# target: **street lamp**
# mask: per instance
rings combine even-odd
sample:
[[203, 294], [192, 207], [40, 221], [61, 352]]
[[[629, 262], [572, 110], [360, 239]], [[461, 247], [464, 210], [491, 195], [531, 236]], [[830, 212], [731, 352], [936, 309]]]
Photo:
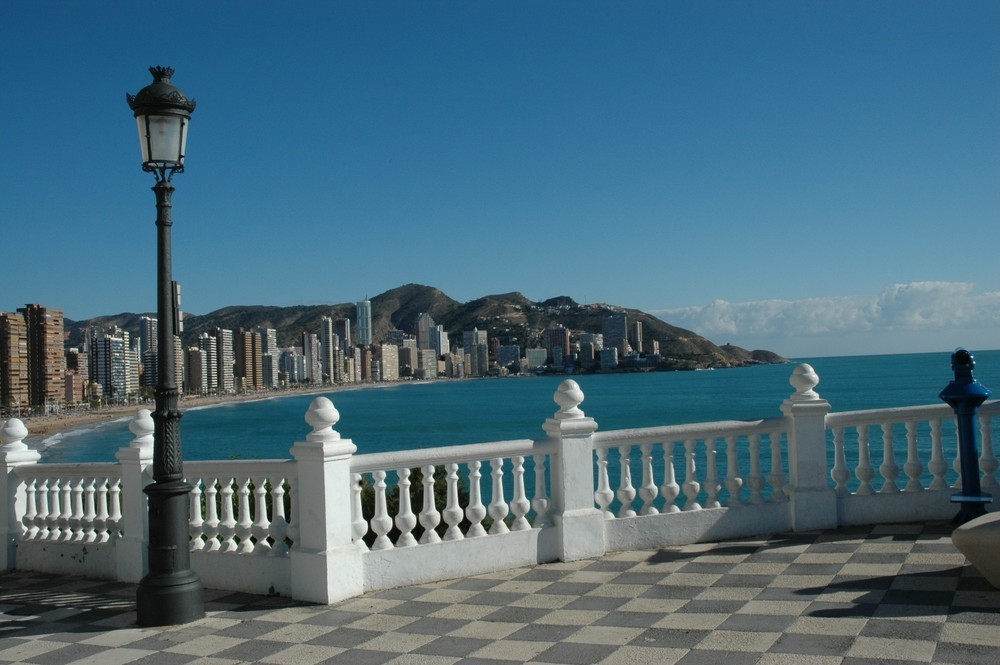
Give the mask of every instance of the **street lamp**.
[[137, 592], [137, 620], [141, 626], [173, 625], [191, 622], [205, 615], [201, 581], [190, 567], [188, 495], [192, 487], [184, 480], [175, 364], [174, 341], [177, 324], [172, 275], [171, 242], [172, 175], [183, 171], [188, 124], [196, 103], [171, 83], [173, 68], [156, 66], [149, 69], [154, 81], [134, 95], [125, 95], [137, 121], [144, 171], [154, 173], [157, 216], [157, 296], [158, 336], [154, 423], [153, 483], [145, 488], [148, 499], [148, 572], [139, 584]]

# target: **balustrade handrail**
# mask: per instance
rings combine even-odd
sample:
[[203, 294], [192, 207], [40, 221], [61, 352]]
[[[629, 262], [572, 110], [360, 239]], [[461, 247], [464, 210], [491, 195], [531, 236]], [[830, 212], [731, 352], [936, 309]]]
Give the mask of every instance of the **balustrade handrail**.
[[[924, 405], [835, 412], [826, 416], [826, 428], [860, 425], [870, 425], [891, 422], [898, 423], [925, 419], [954, 417], [954, 411], [945, 403]], [[1000, 415], [1000, 400], [994, 400], [984, 404], [980, 409], [981, 415]]]
[[788, 428], [788, 420], [784, 416], [750, 421], [719, 421], [699, 423], [599, 431], [593, 433], [593, 441], [595, 449], [612, 447], [624, 444], [632, 444], [637, 445], [667, 441], [738, 435], [767, 434], [782, 432]]
[[224, 470], [223, 475], [273, 475], [277, 473], [284, 476], [296, 475], [297, 465], [295, 459], [272, 459], [262, 460], [184, 461], [184, 475], [189, 476], [195, 476], [216, 475], [217, 470]]
[[354, 455], [351, 460], [351, 472], [356, 473], [364, 473], [397, 468], [413, 468], [428, 465], [438, 465], [521, 455], [528, 455], [551, 452], [551, 447], [546, 439], [520, 439], [514, 440], [472, 444], [392, 452], [385, 452]]
[[118, 477], [121, 472], [121, 466], [117, 463], [109, 463], [100, 462], [96, 463], [55, 463], [33, 464], [15, 467], [10, 470], [20, 480], [37, 479], [60, 479], [99, 476]]

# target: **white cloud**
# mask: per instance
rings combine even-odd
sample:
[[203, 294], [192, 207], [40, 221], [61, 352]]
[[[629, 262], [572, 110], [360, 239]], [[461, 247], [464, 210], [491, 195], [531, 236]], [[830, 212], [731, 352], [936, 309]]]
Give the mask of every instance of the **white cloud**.
[[734, 343], [743, 346], [771, 342], [775, 351], [792, 346], [797, 354], [827, 354], [831, 341], [851, 339], [866, 346], [859, 349], [835, 348], [834, 353], [884, 352], [871, 350], [873, 341], [902, 352], [928, 350], [924, 348], [898, 348], [899, 340], [919, 340], [921, 345], [934, 344], [947, 345], [954, 336], [969, 336], [975, 331], [991, 349], [1000, 345], [1000, 292], [976, 293], [972, 283], [926, 281], [892, 285], [875, 296], [847, 296], [805, 299], [796, 301], [775, 300], [735, 303], [719, 300], [704, 306], [662, 310], [652, 313], [673, 324], [690, 329], [715, 341]]

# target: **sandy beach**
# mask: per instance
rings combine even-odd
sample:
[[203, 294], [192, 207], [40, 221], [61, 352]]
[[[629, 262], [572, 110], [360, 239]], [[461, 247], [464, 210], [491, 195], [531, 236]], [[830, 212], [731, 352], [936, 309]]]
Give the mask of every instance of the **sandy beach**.
[[[87, 409], [69, 410], [58, 413], [20, 418], [29, 432], [27, 439], [31, 440], [88, 425], [132, 416], [140, 409], [154, 410], [154, 402], [138, 403], [128, 405], [103, 407], [98, 409]], [[238, 395], [216, 396], [183, 397], [178, 404], [182, 411], [189, 408], [241, 401], [248, 401], [295, 396], [300, 395], [328, 393], [346, 389], [356, 389], [370, 384], [355, 384], [343, 386], [325, 386], [312, 388], [252, 393]]]

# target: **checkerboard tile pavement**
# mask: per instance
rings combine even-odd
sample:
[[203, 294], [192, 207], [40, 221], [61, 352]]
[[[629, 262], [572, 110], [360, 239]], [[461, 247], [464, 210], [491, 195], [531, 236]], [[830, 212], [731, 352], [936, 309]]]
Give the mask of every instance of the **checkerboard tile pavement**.
[[0, 574], [0, 663], [32, 663], [40, 665], [135, 664], [164, 665], [259, 663], [310, 665], [321, 663], [477, 664], [523, 663], [672, 665], [723, 664], [859, 665], [873, 663], [949, 663], [969, 665], [1000, 663], [1000, 592], [989, 585], [952, 546], [948, 524], [876, 526], [612, 554], [596, 560], [549, 564], [368, 594], [326, 607], [279, 598], [206, 590], [206, 618], [187, 625], [152, 629], [135, 626], [134, 585], [14, 571]]

